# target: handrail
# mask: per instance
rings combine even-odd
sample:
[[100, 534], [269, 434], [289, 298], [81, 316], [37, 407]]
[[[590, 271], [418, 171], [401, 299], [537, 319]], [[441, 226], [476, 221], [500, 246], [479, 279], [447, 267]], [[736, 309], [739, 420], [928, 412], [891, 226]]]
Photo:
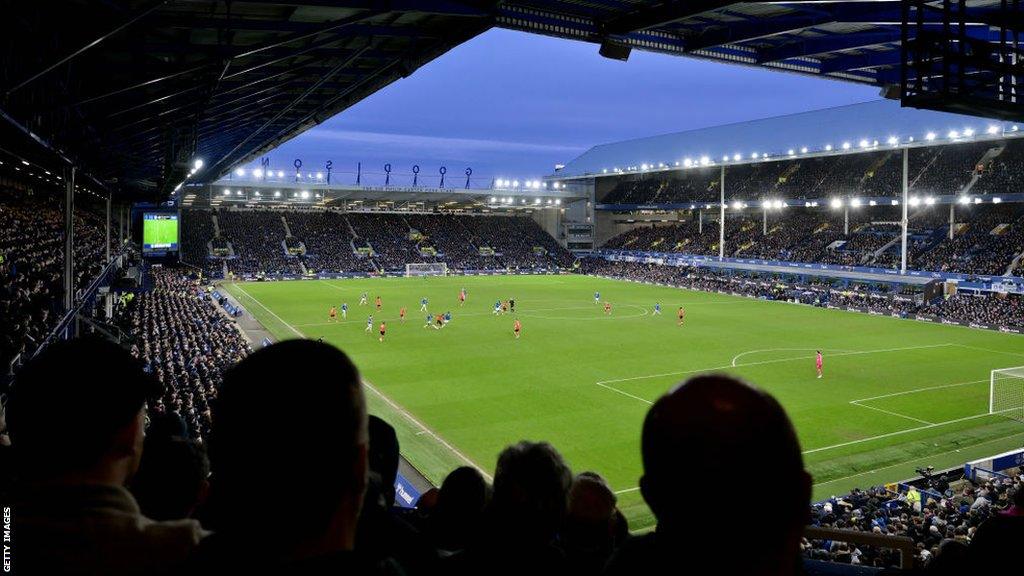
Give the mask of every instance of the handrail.
[[126, 254], [128, 250], [123, 250], [112, 258], [97, 275], [76, 301], [73, 307], [64, 313], [57, 325], [47, 335], [29, 358], [34, 358], [61, 335], [68, 328], [75, 318], [96, 293], [104, 282], [108, 280], [109, 274], [120, 266], [122, 257]]
[[807, 526], [804, 535], [809, 539], [827, 539], [892, 549], [899, 551], [901, 556], [900, 569], [909, 569], [913, 567], [913, 562], [917, 544], [910, 538], [905, 536], [894, 536], [853, 530]]

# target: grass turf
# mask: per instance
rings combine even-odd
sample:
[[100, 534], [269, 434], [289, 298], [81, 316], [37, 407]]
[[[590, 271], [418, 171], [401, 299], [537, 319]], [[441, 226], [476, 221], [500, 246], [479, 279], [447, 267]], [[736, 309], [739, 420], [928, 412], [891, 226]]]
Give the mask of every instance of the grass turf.
[[[320, 337], [350, 353], [370, 385], [369, 408], [397, 426], [404, 456], [438, 485], [448, 471], [469, 461], [490, 473], [501, 448], [522, 439], [551, 441], [577, 471], [596, 470], [609, 479], [634, 530], [654, 523], [636, 488], [641, 470], [639, 443], [641, 423], [650, 403], [674, 384], [702, 370], [733, 373], [773, 392], [795, 422], [818, 499], [861, 486], [908, 478], [918, 466], [948, 467], [1022, 445], [1024, 424], [987, 414], [990, 369], [1024, 364], [1021, 336], [584, 276], [501, 276], [326, 280], [234, 284], [226, 287], [277, 338]], [[491, 312], [496, 299], [514, 298], [523, 338], [513, 339], [511, 314], [496, 318]], [[425, 327], [419, 301], [427, 296], [431, 313], [452, 312], [454, 321], [442, 330]], [[349, 304], [348, 321], [327, 322], [330, 305]], [[814, 349], [824, 350], [825, 379], [815, 379]], [[610, 317], [592, 300], [595, 290], [614, 305]], [[688, 308], [685, 326], [676, 326], [675, 311], [680, 304]], [[388, 322], [387, 341], [379, 343], [377, 329], [382, 318]], [[461, 286], [468, 290], [468, 302], [460, 308], [456, 297]], [[383, 296], [383, 311], [372, 311], [375, 295]], [[369, 292], [370, 306], [357, 306], [361, 292]], [[366, 316], [374, 312], [374, 329], [365, 332]], [[406, 323], [397, 321], [400, 306], [408, 307]], [[652, 315], [654, 302], [661, 302], [663, 315]], [[737, 473], [751, 474], [737, 457]]]

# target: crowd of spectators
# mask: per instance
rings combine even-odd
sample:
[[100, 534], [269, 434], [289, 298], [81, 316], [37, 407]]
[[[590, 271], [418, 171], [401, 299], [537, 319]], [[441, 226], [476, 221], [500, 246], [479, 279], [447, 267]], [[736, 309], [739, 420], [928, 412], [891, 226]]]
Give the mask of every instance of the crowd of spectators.
[[615, 277], [658, 283], [704, 291], [724, 292], [772, 300], [782, 300], [820, 306], [851, 307], [888, 315], [924, 315], [964, 323], [977, 323], [1001, 327], [1024, 328], [1024, 299], [1018, 295], [979, 295], [958, 293], [945, 300], [925, 302], [920, 293], [883, 285], [820, 280], [797, 280], [791, 275], [785, 276], [769, 273], [746, 272], [619, 261], [610, 261], [599, 258], [586, 258], [581, 261], [580, 273]]
[[[890, 206], [852, 208], [849, 212], [849, 234], [844, 233], [844, 213], [836, 210], [819, 210], [793, 207], [780, 215], [771, 211], [768, 216], [767, 235], [760, 217], [727, 212], [726, 239], [726, 255], [835, 265], [900, 268], [900, 243], [892, 243], [899, 235], [899, 208]], [[908, 225], [908, 269], [951, 272], [980, 275], [1002, 275], [1008, 271], [1016, 256], [1024, 251], [1024, 209], [1019, 203], [962, 207], [956, 206], [953, 239], [948, 239], [949, 217], [945, 208], [924, 207], [911, 209]], [[719, 234], [716, 214], [705, 219], [702, 233], [695, 220], [696, 214], [691, 214], [678, 222], [637, 225], [608, 240], [601, 248], [645, 251], [674, 252], [698, 255], [717, 255]], [[890, 243], [886, 251], [878, 251]]]
[[[64, 217], [62, 205], [26, 190], [3, 187], [0, 191], [0, 319], [0, 372], [6, 374], [9, 364], [17, 355], [34, 350], [56, 325], [64, 310]], [[77, 294], [91, 283], [102, 269], [105, 256], [105, 230], [100, 217], [85, 209], [76, 209], [74, 215], [75, 236], [74, 257], [74, 288]]]
[[[935, 573], [952, 574], [953, 564], [962, 567], [972, 541], [986, 539], [984, 535], [977, 539], [979, 529], [989, 518], [996, 518], [995, 523], [1000, 523], [1014, 505], [1018, 507], [1013, 513], [1024, 513], [1024, 473], [975, 482], [963, 480], [939, 493], [929, 490], [923, 493], [916, 487], [895, 493], [883, 486], [854, 490], [842, 497], [834, 497], [812, 505], [811, 526], [870, 532], [881, 535], [909, 537], [916, 543], [916, 565], [932, 569]], [[809, 540], [805, 538], [800, 545], [805, 557], [861, 566], [882, 568], [898, 565], [897, 553], [890, 549], [826, 540]]]
[[[683, 563], [721, 574], [802, 574], [800, 556], [872, 567], [894, 566], [894, 554], [838, 541], [807, 540], [806, 524], [908, 536], [919, 544], [916, 565], [931, 573], [1002, 572], [1018, 562], [1016, 546], [1024, 528], [1024, 489], [1020, 477], [954, 488], [937, 499], [922, 499], [916, 488], [899, 495], [873, 488], [812, 505], [812, 484], [792, 422], [777, 400], [761, 389], [726, 375], [696, 376], [668, 391], [650, 406], [640, 430], [641, 494], [657, 521], [656, 530], [632, 536], [613, 489], [596, 471], [574, 471], [553, 445], [521, 440], [502, 449], [493, 472], [466, 465], [449, 473], [440, 487], [426, 492], [412, 511], [395, 508], [400, 446], [395, 428], [368, 413], [359, 371], [339, 349], [306, 339], [281, 342], [249, 355], [227, 371], [212, 401], [209, 440], [198, 444], [172, 413], [146, 414], [146, 404], [166, 394], [139, 361], [111, 342], [85, 339], [54, 344], [26, 368], [7, 406], [9, 445], [0, 446], [0, 490], [16, 511], [17, 569], [30, 573], [179, 574], [274, 573], [303, 574], [549, 574], [597, 575], [656, 574]], [[737, 532], [737, 521], [749, 515], [753, 506], [759, 518], [755, 533]], [[746, 469], [757, 471], [755, 492], [749, 474], [737, 474], [730, 454], [743, 453]], [[698, 494], [711, 480], [722, 497], [679, 497]]]
[[163, 393], [148, 405], [152, 415], [173, 414], [184, 422], [191, 439], [201, 442], [207, 437], [210, 427], [210, 400], [215, 397], [223, 372], [246, 356], [252, 350], [234, 321], [223, 312], [197, 281], [178, 271], [155, 268], [150, 271], [152, 289], [141, 292], [116, 311], [116, 323], [132, 337], [131, 353], [142, 361], [145, 371], [153, 375], [163, 386]]
[[334, 211], [313, 210], [309, 211], [289, 211], [285, 216], [293, 237], [304, 244], [306, 251], [301, 258], [309, 272], [370, 272], [374, 270], [372, 263], [368, 257], [356, 254], [353, 250], [350, 229], [343, 214]]
[[243, 277], [284, 274], [297, 275], [306, 272], [350, 273], [403, 272], [407, 263], [444, 262], [452, 270], [551, 270], [570, 267], [575, 258], [530, 217], [400, 213], [342, 212], [318, 210], [297, 211], [223, 210], [215, 213], [221, 234], [216, 236], [214, 222], [209, 212], [188, 210], [185, 219], [185, 261], [204, 268], [208, 275], [226, 262], [230, 272]]
[[221, 236], [230, 242], [234, 252], [234, 257], [227, 260], [229, 271], [237, 276], [255, 276], [261, 274], [287, 274], [298, 275], [302, 274], [302, 266], [298, 257], [287, 254], [283, 243], [286, 233], [282, 219], [282, 212], [265, 210], [248, 210], [244, 211], [224, 209], [217, 212], [216, 216]]
[[[780, 197], [798, 199], [820, 197], [899, 196], [902, 184], [902, 151], [888, 149], [874, 150], [852, 154], [753, 162], [726, 167], [726, 192], [729, 197], [744, 200]], [[669, 174], [658, 173], [624, 177], [598, 201], [608, 204], [652, 204], [717, 202], [720, 197], [718, 182], [720, 168], [703, 167]], [[999, 145], [989, 142], [966, 143], [911, 149], [908, 165], [908, 181], [912, 192], [929, 195], [954, 194], [964, 189], [978, 169], [978, 164], [989, 150]], [[1010, 191], [1014, 183], [1024, 180], [1024, 163], [1014, 141], [1007, 141], [1008, 148], [983, 173], [984, 183], [976, 192]]]
[[1024, 327], [1024, 299], [1019, 295], [1009, 294], [998, 296], [984, 296], [964, 292], [960, 292], [945, 300], [927, 306], [921, 309], [920, 313], [963, 322], [1001, 326]]

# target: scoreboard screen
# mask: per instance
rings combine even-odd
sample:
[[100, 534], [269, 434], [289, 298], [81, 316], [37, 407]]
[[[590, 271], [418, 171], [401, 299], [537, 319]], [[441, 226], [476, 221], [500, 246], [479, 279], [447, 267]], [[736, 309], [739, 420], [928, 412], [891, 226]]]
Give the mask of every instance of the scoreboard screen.
[[145, 212], [143, 216], [143, 254], [164, 254], [178, 251], [179, 237], [179, 215], [175, 212]]

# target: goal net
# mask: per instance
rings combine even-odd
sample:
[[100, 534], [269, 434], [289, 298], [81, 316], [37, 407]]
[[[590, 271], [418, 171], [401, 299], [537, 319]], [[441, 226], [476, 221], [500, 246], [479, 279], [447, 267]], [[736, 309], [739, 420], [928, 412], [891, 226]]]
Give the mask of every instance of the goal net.
[[989, 413], [1002, 415], [1020, 421], [1024, 422], [1024, 366], [991, 370], [990, 386]]
[[447, 264], [443, 262], [437, 263], [407, 263], [405, 273], [406, 277], [421, 276], [447, 276]]

